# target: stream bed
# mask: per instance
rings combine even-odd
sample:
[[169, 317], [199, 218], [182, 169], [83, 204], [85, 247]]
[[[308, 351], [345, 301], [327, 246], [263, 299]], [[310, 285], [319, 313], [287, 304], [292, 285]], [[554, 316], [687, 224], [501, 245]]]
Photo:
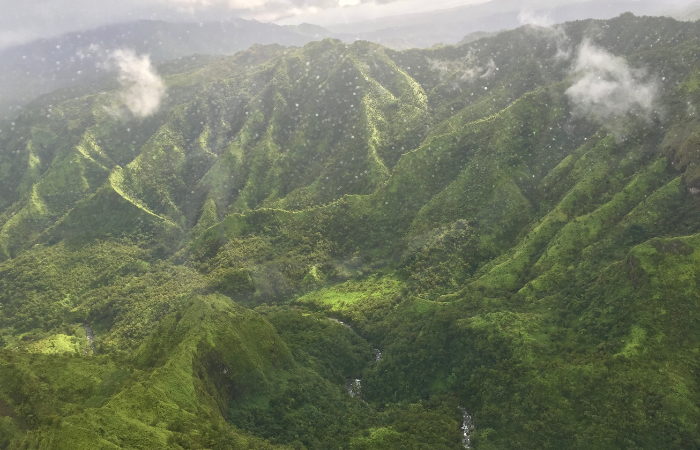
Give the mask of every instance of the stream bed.
[[[462, 436], [462, 445], [464, 449], [472, 449], [471, 442], [471, 438], [474, 428], [472, 416], [465, 407], [460, 405], [461, 414], [463, 419], [461, 428]], [[347, 379], [346, 386], [348, 392], [351, 397], [362, 397], [362, 391], [361, 378], [355, 379]], [[373, 350], [375, 362], [381, 361], [383, 355], [381, 350], [375, 347]], [[328, 317], [328, 319], [344, 326], [353, 331], [355, 331], [351, 326], [336, 318]]]
[[87, 339], [91, 347], [93, 354], [93, 355], [97, 355], [97, 352], [96, 347], [94, 342], [95, 340], [95, 336], [93, 331], [90, 325], [85, 323], [83, 325], [84, 331], [85, 329]]
[[461, 427], [462, 433], [462, 440], [463, 448], [467, 449], [471, 449], [471, 435], [474, 429], [472, 415], [467, 411], [465, 407], [459, 406], [462, 413], [463, 422]]

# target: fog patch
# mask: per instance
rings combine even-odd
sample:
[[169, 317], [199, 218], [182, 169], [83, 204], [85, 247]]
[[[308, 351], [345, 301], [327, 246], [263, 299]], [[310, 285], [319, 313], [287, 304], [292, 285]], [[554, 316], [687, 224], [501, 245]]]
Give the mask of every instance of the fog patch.
[[531, 11], [524, 10], [519, 13], [518, 19], [521, 25], [524, 25], [529, 32], [539, 35], [541, 35], [550, 40], [556, 45], [557, 51], [553, 58], [559, 60], [567, 60], [571, 58], [572, 54], [572, 48], [570, 40], [562, 26], [558, 25], [554, 25], [548, 14], [538, 14]]
[[483, 79], [489, 79], [493, 77], [498, 69], [493, 59], [491, 59], [488, 64], [480, 69], [483, 72], [479, 77]]
[[438, 73], [440, 80], [443, 80], [447, 74], [449, 74], [453, 70], [453, 66], [450, 61], [446, 61], [435, 59], [430, 59], [429, 57], [427, 61], [430, 65], [430, 69], [433, 71]]
[[81, 60], [90, 59], [94, 59], [99, 58], [99, 60], [104, 60], [104, 52], [101, 46], [94, 43], [86, 47], [80, 48], [76, 51], [76, 57]]
[[152, 65], [149, 55], [138, 55], [131, 49], [119, 49], [111, 52], [104, 66], [109, 69], [115, 69], [119, 72], [117, 78], [122, 87], [118, 94], [121, 101], [131, 112], [134, 116], [143, 118], [154, 114], [159, 108], [166, 91], [165, 84]]
[[475, 54], [470, 50], [467, 55], [456, 60], [446, 60], [428, 59], [431, 70], [438, 73], [441, 81], [451, 78], [456, 83], [455, 88], [457, 88], [459, 82], [466, 83], [472, 82], [479, 78], [484, 79], [489, 79], [493, 77], [498, 69], [493, 59], [484, 65], [478, 64]]
[[585, 116], [592, 116], [620, 138], [626, 123], [631, 119], [638, 118], [648, 123], [659, 115], [656, 107], [660, 89], [657, 81], [649, 76], [646, 70], [630, 67], [624, 58], [616, 56], [597, 46], [588, 40], [584, 40], [579, 49], [573, 70], [579, 79], [565, 92], [574, 105], [574, 113]]
[[535, 25], [539, 27], [547, 28], [553, 25], [553, 21], [550, 19], [549, 14], [543, 14], [528, 10], [521, 10], [518, 16], [518, 19], [521, 25]]

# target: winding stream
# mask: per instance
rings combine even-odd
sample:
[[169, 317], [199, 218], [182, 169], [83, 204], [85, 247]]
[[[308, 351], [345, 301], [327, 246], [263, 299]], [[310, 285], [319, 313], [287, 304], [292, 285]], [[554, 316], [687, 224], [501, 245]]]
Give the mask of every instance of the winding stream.
[[[462, 444], [464, 449], [472, 449], [471, 442], [471, 438], [474, 428], [472, 416], [465, 407], [460, 405], [463, 420], [461, 428], [462, 436]], [[361, 378], [356, 379], [348, 379], [346, 385], [348, 393], [352, 397], [361, 397], [362, 393]], [[355, 331], [351, 326], [337, 319], [328, 316], [328, 319], [344, 326], [353, 331]], [[380, 349], [373, 349], [375, 361], [380, 361], [383, 355]]]
[[347, 381], [347, 390], [351, 397], [361, 397], [361, 379], [351, 379]]
[[[361, 381], [360, 377], [357, 379], [348, 379], [346, 385], [348, 392], [351, 397], [361, 397], [362, 392]], [[342, 325], [355, 332], [355, 331], [351, 326], [336, 318], [328, 317], [329, 320], [333, 321]], [[379, 361], [382, 357], [382, 352], [378, 349], [373, 349], [375, 361]]]

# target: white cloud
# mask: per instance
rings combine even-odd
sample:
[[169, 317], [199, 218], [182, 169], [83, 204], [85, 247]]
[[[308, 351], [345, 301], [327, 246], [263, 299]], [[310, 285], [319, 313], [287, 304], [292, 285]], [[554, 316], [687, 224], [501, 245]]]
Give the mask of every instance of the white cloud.
[[480, 69], [485, 71], [480, 75], [480, 78], [484, 79], [488, 79], [493, 77], [498, 69], [492, 58], [487, 65], [484, 68]]
[[550, 27], [553, 23], [551, 19], [548, 14], [537, 13], [533, 11], [527, 10], [521, 10], [518, 16], [518, 19], [521, 25], [535, 25], [541, 27]]
[[[454, 82], [460, 82], [471, 83], [478, 78], [489, 79], [493, 77], [498, 69], [492, 58], [488, 63], [483, 66], [477, 64], [475, 55], [470, 51], [465, 56], [456, 60], [449, 60], [429, 59], [427, 60], [432, 71], [438, 72], [440, 79], [443, 80], [454, 75]], [[460, 89], [459, 84], [455, 84], [454, 89]]]
[[657, 81], [649, 77], [645, 69], [631, 68], [625, 59], [614, 55], [586, 40], [580, 46], [573, 71], [578, 75], [578, 80], [565, 92], [573, 103], [575, 114], [592, 116], [607, 128], [618, 139], [624, 138], [625, 129], [638, 118], [648, 122], [661, 115], [656, 107], [660, 88]]
[[575, 84], [567, 90], [567, 94], [581, 112], [593, 114], [597, 118], [602, 121], [632, 113], [650, 119], [654, 111], [659, 89], [655, 80], [645, 81], [648, 77], [645, 70], [641, 69], [630, 68], [625, 58], [617, 57], [587, 40], [580, 45], [574, 71], [580, 76]]
[[163, 81], [155, 71], [148, 55], [137, 55], [133, 50], [121, 49], [112, 52], [106, 65], [111, 68], [116, 68], [118, 72], [118, 79], [122, 86], [118, 96], [124, 104], [136, 117], [148, 117], [157, 111], [166, 90]]

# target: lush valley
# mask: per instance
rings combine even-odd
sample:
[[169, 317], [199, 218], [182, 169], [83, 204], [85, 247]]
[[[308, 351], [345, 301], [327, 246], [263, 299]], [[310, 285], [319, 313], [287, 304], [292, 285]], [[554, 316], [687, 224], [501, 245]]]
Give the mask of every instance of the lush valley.
[[[423, 449], [543, 449], [688, 449], [700, 447], [700, 152], [700, 24], [626, 14], [608, 21], [578, 21], [551, 28], [528, 26], [454, 46], [398, 52], [373, 43], [326, 40], [297, 48], [258, 45], [230, 57], [171, 62], [163, 75], [167, 93], [155, 114], [133, 116], [114, 92], [61, 92], [38, 99], [0, 133], [0, 448]], [[466, 443], [461, 426], [472, 419]]]

